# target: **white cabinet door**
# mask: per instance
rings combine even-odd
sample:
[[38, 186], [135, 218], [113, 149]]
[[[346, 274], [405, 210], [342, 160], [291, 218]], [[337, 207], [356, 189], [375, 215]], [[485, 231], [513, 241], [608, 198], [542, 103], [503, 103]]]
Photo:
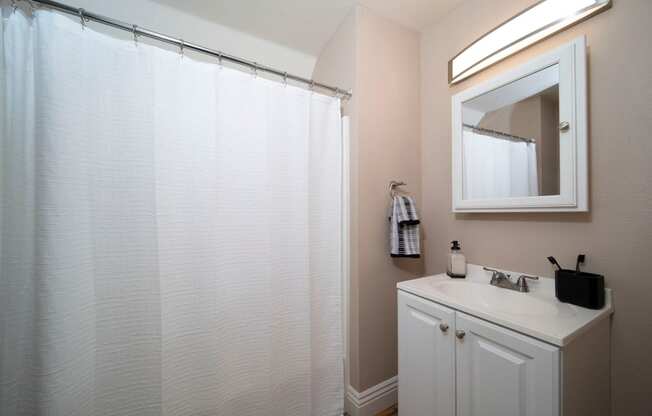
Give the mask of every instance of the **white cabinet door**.
[[559, 349], [515, 332], [462, 313], [456, 312], [457, 344], [457, 416], [559, 416]]
[[398, 290], [398, 320], [399, 412], [400, 416], [455, 416], [455, 312], [451, 309]]

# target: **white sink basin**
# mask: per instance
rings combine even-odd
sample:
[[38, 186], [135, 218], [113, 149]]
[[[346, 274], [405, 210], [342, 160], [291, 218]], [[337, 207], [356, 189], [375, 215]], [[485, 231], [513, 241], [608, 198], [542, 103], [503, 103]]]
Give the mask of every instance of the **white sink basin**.
[[[600, 310], [592, 310], [560, 302], [556, 298], [554, 292], [554, 279], [542, 278], [537, 281], [529, 282], [531, 292], [523, 293], [490, 285], [491, 273], [486, 272], [479, 265], [470, 265], [466, 279], [452, 279], [443, 274], [401, 282], [396, 285], [399, 289], [480, 318], [487, 320], [558, 346], [564, 346], [594, 322], [610, 315], [613, 311], [611, 300], [611, 291], [606, 289], [606, 306]], [[518, 276], [519, 272], [511, 275]]]
[[488, 311], [500, 312], [510, 314], [516, 314], [532, 316], [569, 314], [573, 313], [572, 309], [559, 307], [564, 305], [561, 305], [553, 299], [542, 299], [531, 294], [518, 292], [485, 284], [466, 281], [436, 281], [432, 283], [434, 289], [440, 291], [443, 295], [459, 302], [471, 302]]

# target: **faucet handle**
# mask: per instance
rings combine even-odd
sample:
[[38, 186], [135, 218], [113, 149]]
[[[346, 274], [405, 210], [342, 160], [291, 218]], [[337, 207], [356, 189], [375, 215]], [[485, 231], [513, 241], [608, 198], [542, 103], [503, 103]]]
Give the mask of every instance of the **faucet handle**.
[[510, 276], [510, 274], [494, 269], [487, 267], [483, 267], [483, 270], [487, 271], [492, 272], [493, 276], [500, 275], [502, 275], [508, 277]]
[[494, 284], [499, 281], [505, 280], [509, 280], [510, 276], [510, 274], [494, 269], [486, 267], [483, 267], [484, 270], [492, 272], [491, 283], [492, 284]]
[[529, 287], [527, 283], [527, 279], [538, 280], [539, 280], [539, 277], [537, 276], [521, 275], [517, 280], [516, 284], [520, 292], [529, 292]]

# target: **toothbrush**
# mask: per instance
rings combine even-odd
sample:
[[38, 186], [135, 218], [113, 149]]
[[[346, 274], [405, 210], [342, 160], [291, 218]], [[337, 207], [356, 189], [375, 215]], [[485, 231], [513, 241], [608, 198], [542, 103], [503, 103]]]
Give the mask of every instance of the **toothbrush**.
[[585, 256], [584, 254], [580, 254], [577, 256], [576, 269], [576, 273], [579, 273], [580, 271], [580, 264], [583, 264], [585, 261]]
[[548, 258], [547, 256], [548, 261], [555, 266], [556, 266], [561, 272], [562, 268], [555, 258], [553, 256], [549, 256]]

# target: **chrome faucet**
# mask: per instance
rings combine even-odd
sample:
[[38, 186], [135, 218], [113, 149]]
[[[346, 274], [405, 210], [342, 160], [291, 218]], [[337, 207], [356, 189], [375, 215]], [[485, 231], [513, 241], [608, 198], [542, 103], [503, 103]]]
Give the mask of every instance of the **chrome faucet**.
[[529, 287], [527, 283], [527, 279], [537, 280], [540, 279], [536, 276], [522, 275], [514, 282], [510, 279], [510, 275], [504, 272], [497, 270], [485, 267], [483, 267], [484, 270], [492, 272], [490, 284], [498, 287], [513, 290], [524, 293], [529, 291]]

